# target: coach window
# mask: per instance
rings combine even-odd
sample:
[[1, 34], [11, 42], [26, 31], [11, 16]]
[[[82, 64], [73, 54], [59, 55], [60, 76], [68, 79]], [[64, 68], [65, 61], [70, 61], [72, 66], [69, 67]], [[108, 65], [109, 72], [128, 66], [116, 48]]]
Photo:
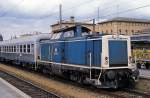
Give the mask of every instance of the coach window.
[[10, 45], [10, 52], [12, 52], [12, 47]]
[[8, 53], [9, 51], [9, 47], [8, 45], [6, 50], [7, 50]]
[[4, 45], [3, 47], [3, 53], [4, 51]]
[[16, 46], [14, 46], [14, 52], [16, 52]]
[[8, 46], [6, 46], [6, 50], [8, 53]]
[[22, 53], [22, 45], [20, 45], [20, 53]]
[[11, 52], [11, 46], [9, 46], [9, 52]]
[[9, 52], [9, 46], [7, 46], [7, 52]]
[[9, 46], [9, 52], [11, 52], [11, 46]]
[[15, 47], [11, 46], [12, 48], [12, 52], [14, 52], [14, 48]]
[[11, 52], [11, 46], [7, 47], [9, 48], [9, 52]]
[[18, 46], [16, 44], [16, 52], [18, 52]]
[[26, 52], [26, 46], [25, 44], [23, 48], [24, 52], [25, 54]]
[[5, 53], [6, 51], [6, 45], [5, 47]]
[[11, 47], [10, 50], [12, 53], [12, 46], [9, 47]]
[[3, 46], [3, 52], [5, 52], [5, 46]]
[[9, 49], [12, 47], [8, 46], [8, 52], [12, 51]]
[[5, 46], [5, 52], [7, 52], [7, 46]]
[[30, 44], [28, 44], [27, 47], [27, 53], [30, 53]]
[[5, 46], [5, 52], [7, 52], [7, 46]]
[[7, 45], [6, 47], [6, 53], [7, 51]]
[[8, 52], [10, 52], [10, 46], [8, 46]]
[[4, 51], [7, 52], [7, 46], [4, 46]]
[[11, 46], [9, 47], [10, 49], [9, 48], [10, 51], [8, 52], [11, 52]]

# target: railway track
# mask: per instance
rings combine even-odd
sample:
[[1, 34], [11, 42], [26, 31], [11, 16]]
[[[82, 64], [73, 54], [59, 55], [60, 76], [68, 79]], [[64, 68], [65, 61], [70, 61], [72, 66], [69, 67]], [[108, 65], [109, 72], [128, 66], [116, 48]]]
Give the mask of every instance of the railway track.
[[[90, 96], [91, 97], [88, 97], [85, 95], [86, 97], [87, 98], [150, 98], [150, 97], [149, 93], [142, 92], [137, 90], [126, 89], [113, 91], [113, 90], [98, 89], [94, 87], [88, 86], [83, 86], [82, 84], [82, 86], [70, 81], [62, 80], [63, 79], [53, 78], [57, 81], [58, 80], [60, 82], [62, 82], [67, 85], [65, 86], [68, 87], [71, 85], [75, 86], [73, 85], [75, 85], [77, 88], [72, 88], [73, 89], [77, 90], [81, 92], [83, 90], [85, 90], [85, 94], [90, 94], [92, 91], [93, 97]], [[16, 73], [11, 73], [11, 76], [16, 78], [19, 77], [14, 74]], [[54, 97], [34, 97], [37, 98], [56, 98]], [[83, 97], [83, 95], [81, 95], [81, 97], [78, 96], [78, 98], [84, 98]], [[7, 71], [8, 73], [6, 74], [10, 74], [10, 72], [11, 71]], [[72, 97], [76, 97], [77, 96], [72, 96]], [[10, 67], [12, 66], [8, 66], [6, 67]], [[38, 74], [39, 76], [42, 74]], [[16, 68], [19, 70], [21, 69]], [[33, 73], [35, 72], [30, 72]], [[78, 88], [79, 88], [80, 89], [76, 89]], [[27, 81], [26, 79], [25, 81]]]
[[143, 92], [136, 90], [129, 89], [125, 89], [118, 91], [112, 93], [115, 95], [120, 97], [118, 98], [150, 98], [150, 94], [146, 93], [147, 92]]
[[94, 92], [101, 93], [99, 92], [106, 94], [107, 94], [114, 97], [115, 98], [150, 98], [150, 92], [146, 92], [134, 89], [128, 89], [128, 88], [116, 90], [112, 89], [99, 89], [95, 88], [91, 87], [93, 88], [85, 87], [90, 91], [96, 91]]
[[33, 98], [59, 98], [61, 97], [57, 95], [47, 91], [41, 88], [36, 86], [36, 85], [33, 84], [28, 81], [27, 81], [15, 76], [2, 71], [0, 71], [0, 77], [7, 81], [7, 82], [11, 84], [19, 89]]

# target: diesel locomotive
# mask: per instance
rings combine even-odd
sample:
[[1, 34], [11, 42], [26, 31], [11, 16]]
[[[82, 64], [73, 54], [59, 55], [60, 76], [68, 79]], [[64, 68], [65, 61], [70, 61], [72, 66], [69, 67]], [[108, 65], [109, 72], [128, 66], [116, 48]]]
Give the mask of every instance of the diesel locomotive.
[[43, 34], [37, 35], [21, 38], [5, 41], [0, 42], [0, 60], [2, 61], [9, 62], [28, 67], [38, 70], [51, 75], [56, 75], [75, 81], [79, 83], [90, 84], [95, 86], [99, 88], [114, 88], [116, 89], [122, 87], [126, 87], [134, 85], [138, 79], [139, 73], [134, 63], [132, 62], [131, 51], [130, 37], [121, 35], [103, 35], [99, 34], [95, 35], [91, 35], [89, 29], [80, 25], [75, 26], [55, 31], [53, 34]]

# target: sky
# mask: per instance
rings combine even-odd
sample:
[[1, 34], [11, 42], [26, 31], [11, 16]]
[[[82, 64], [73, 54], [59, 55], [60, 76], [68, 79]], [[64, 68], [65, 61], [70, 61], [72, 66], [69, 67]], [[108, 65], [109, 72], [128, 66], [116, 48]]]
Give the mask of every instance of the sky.
[[[59, 19], [59, 5], [62, 4], [62, 12], [63, 20], [68, 20], [70, 16], [75, 16], [76, 21], [88, 22], [90, 20], [94, 18], [98, 18], [99, 17], [99, 21], [112, 18], [115, 17], [126, 17], [150, 19], [150, 12], [149, 14], [150, 6], [150, 0], [0, 0], [0, 32], [6, 40], [11, 38], [12, 37], [17, 35], [28, 34], [34, 32], [50, 33], [51, 29], [50, 30], [50, 25], [56, 23]], [[98, 14], [98, 8], [99, 10], [99, 15]]]

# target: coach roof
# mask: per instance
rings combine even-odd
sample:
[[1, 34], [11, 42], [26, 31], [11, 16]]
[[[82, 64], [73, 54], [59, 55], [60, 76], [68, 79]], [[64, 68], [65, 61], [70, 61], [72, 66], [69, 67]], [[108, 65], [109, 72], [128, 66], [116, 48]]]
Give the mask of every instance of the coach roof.
[[50, 39], [51, 35], [52, 34], [47, 34], [49, 33], [45, 34], [41, 34], [29, 36], [21, 37], [15, 39], [5, 40], [1, 42], [0, 41], [0, 45], [11, 44], [15, 44], [28, 43], [32, 43], [37, 42], [43, 39]]

